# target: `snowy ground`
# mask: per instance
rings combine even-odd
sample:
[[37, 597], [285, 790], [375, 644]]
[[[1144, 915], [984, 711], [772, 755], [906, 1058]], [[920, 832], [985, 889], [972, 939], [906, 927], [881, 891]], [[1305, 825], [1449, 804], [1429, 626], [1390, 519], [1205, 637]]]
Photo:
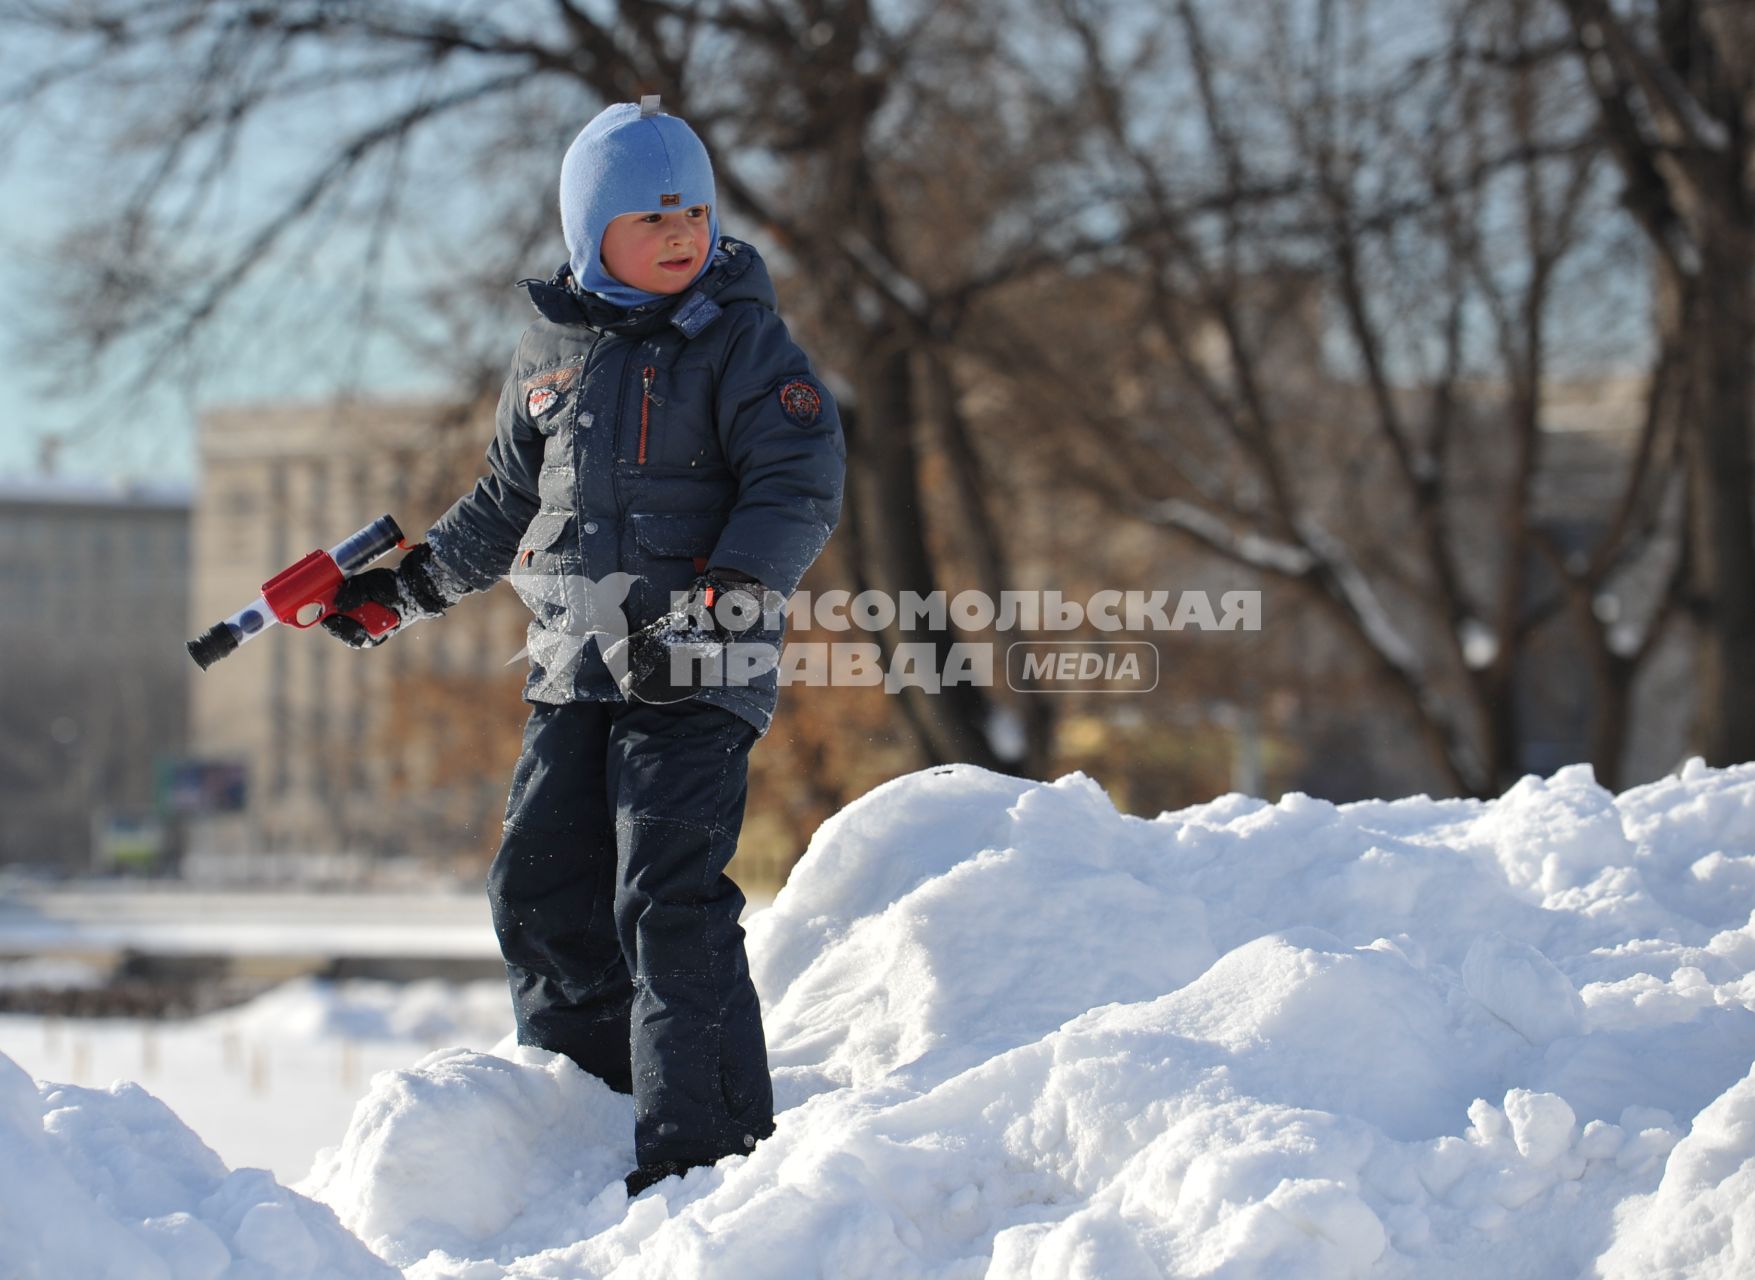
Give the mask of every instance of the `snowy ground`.
[[[1294, 794], [1274, 806], [1235, 795], [1149, 821], [1123, 817], [1079, 774], [1042, 786], [961, 767], [920, 772], [877, 789], [826, 823], [775, 905], [748, 923], [781, 1110], [778, 1133], [753, 1152], [626, 1202], [617, 1179], [631, 1161], [631, 1106], [562, 1060], [509, 1045], [441, 1050], [370, 1080], [344, 1136], [291, 1192], [262, 1173], [227, 1168], [155, 1097], [130, 1084], [99, 1091], [38, 1082], [0, 1060], [0, 1275], [202, 1278], [407, 1276], [420, 1280], [514, 1277], [1132, 1277], [1709, 1278], [1755, 1274], [1755, 765], [1719, 772], [1692, 766], [1680, 777], [1610, 797], [1580, 768], [1525, 782], [1494, 803], [1414, 801], [1334, 806]], [[337, 993], [284, 992], [279, 1025], [294, 1006], [327, 1021]]]

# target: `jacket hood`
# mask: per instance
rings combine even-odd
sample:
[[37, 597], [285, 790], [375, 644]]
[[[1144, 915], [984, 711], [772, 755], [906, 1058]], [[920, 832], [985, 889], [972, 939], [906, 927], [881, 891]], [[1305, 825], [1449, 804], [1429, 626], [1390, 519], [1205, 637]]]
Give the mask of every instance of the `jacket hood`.
[[729, 236], [720, 236], [712, 263], [697, 283], [675, 295], [630, 308], [617, 306], [596, 296], [579, 291], [573, 281], [571, 264], [563, 264], [547, 282], [529, 278], [518, 283], [527, 290], [537, 313], [554, 323], [585, 325], [603, 332], [640, 337], [673, 322], [689, 333], [692, 318], [701, 316], [707, 304], [713, 304], [712, 316], [730, 302], [755, 301], [772, 310], [777, 309], [777, 298], [767, 266], [754, 246]]

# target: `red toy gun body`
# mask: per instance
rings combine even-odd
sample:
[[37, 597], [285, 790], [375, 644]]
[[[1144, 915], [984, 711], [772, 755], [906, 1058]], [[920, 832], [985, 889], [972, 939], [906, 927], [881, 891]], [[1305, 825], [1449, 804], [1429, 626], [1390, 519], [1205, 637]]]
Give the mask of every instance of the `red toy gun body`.
[[[312, 552], [262, 585], [262, 598], [280, 623], [300, 628], [308, 628], [332, 612], [335, 596], [346, 577], [331, 552], [319, 550]], [[361, 622], [375, 638], [395, 627], [399, 620], [395, 612], [368, 601], [347, 615]]]
[[[305, 630], [331, 614], [336, 594], [347, 577], [396, 547], [408, 548], [395, 519], [386, 514], [328, 551], [313, 551], [263, 584], [261, 597], [186, 645], [194, 661], [204, 670], [276, 622]], [[394, 611], [369, 601], [343, 615], [358, 621], [375, 638], [394, 628], [400, 620]]]

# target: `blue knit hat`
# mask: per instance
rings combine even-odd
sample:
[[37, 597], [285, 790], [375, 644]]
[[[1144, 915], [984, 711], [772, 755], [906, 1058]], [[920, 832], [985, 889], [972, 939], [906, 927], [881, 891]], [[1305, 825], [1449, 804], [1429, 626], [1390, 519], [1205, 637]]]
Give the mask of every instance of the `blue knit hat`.
[[718, 244], [719, 226], [712, 165], [703, 142], [682, 119], [661, 113], [658, 96], [648, 96], [639, 102], [609, 105], [586, 125], [570, 146], [563, 161], [559, 189], [560, 211], [573, 279], [579, 287], [617, 305], [631, 307], [671, 296], [639, 290], [616, 279], [603, 268], [600, 258], [602, 237], [611, 220], [626, 213], [683, 210], [701, 203], [710, 208], [710, 250], [695, 279], [707, 270]]

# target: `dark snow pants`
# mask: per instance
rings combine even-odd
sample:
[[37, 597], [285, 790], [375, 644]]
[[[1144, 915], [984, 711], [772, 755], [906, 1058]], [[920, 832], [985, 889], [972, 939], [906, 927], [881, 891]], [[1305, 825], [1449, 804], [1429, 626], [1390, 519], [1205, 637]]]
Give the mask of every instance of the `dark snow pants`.
[[508, 969], [520, 1042], [563, 1053], [617, 1090], [634, 1094], [638, 1161], [701, 1164], [746, 1151], [773, 1131], [771, 1084], [757, 998], [750, 978], [738, 918], [746, 900], [724, 870], [734, 851], [745, 804], [748, 754], [757, 730], [728, 711], [696, 701], [664, 705], [585, 702], [533, 706], [510, 790], [502, 844], [488, 876], [493, 919]]

